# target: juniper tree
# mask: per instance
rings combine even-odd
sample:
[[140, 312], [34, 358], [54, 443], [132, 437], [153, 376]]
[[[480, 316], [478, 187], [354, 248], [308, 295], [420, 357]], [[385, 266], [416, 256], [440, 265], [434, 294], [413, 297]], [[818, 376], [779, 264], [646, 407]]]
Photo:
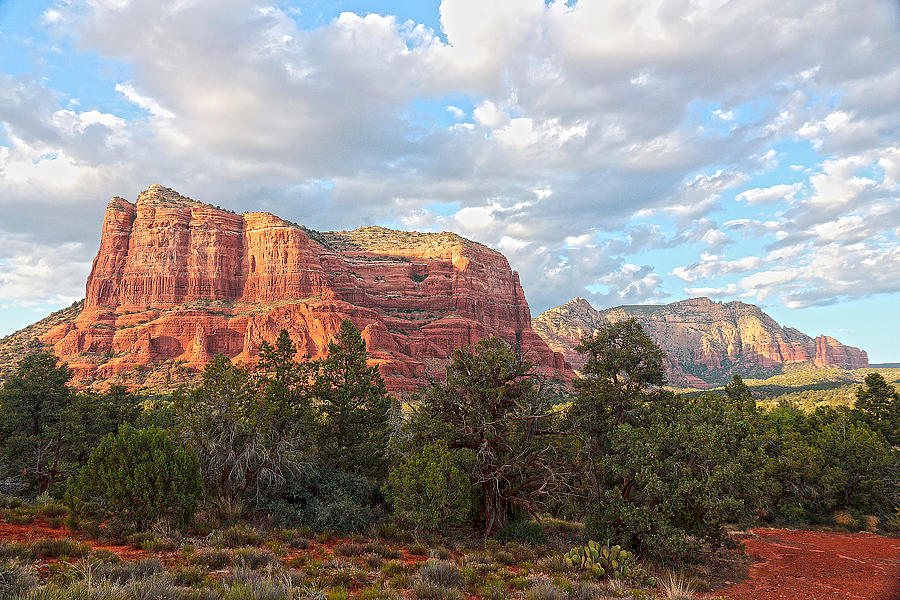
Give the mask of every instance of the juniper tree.
[[474, 509], [487, 534], [506, 524], [516, 513], [533, 514], [545, 509], [566, 493], [568, 467], [562, 456], [564, 452], [563, 436], [559, 428], [563, 410], [538, 382], [531, 363], [516, 353], [500, 338], [491, 338], [479, 341], [472, 350], [457, 349], [446, 371], [446, 381], [431, 387], [423, 397], [416, 416], [428, 436], [445, 438], [448, 449], [469, 454], [469, 477], [471, 485], [480, 491], [480, 502]]

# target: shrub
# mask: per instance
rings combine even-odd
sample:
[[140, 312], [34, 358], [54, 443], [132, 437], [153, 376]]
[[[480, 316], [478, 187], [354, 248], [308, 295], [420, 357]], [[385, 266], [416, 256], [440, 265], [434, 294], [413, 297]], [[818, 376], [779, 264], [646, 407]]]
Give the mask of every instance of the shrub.
[[0, 564], [0, 596], [3, 600], [15, 598], [25, 594], [30, 589], [36, 586], [38, 581], [30, 568], [17, 562], [2, 561]]
[[294, 539], [289, 542], [289, 546], [292, 548], [302, 550], [308, 549], [310, 546], [310, 540], [303, 537], [299, 537]]
[[835, 525], [848, 529], [859, 529], [859, 521], [848, 512], [844, 511], [841, 511], [834, 514], [833, 519]]
[[412, 451], [398, 464], [391, 469], [384, 491], [386, 497], [392, 506], [395, 515], [400, 519], [423, 529], [434, 531], [463, 523], [469, 515], [468, 501], [471, 495], [468, 477], [460, 468], [445, 442], [437, 441]]
[[517, 519], [510, 522], [499, 530], [496, 536], [498, 541], [503, 542], [509, 542], [514, 541], [532, 545], [542, 544], [546, 542], [547, 537], [545, 531], [540, 524], [531, 520]]
[[118, 584], [125, 584], [134, 580], [147, 578], [164, 572], [165, 569], [161, 561], [156, 557], [153, 557], [133, 562], [122, 562], [113, 564], [109, 563], [102, 563], [97, 567], [96, 574], [99, 577]]
[[386, 577], [389, 578], [399, 574], [403, 574], [407, 572], [407, 567], [401, 560], [388, 560], [382, 567], [381, 573]]
[[542, 582], [532, 587], [526, 591], [526, 596], [527, 600], [567, 600], [567, 595], [557, 586], [549, 582]]
[[177, 585], [167, 576], [161, 573], [149, 577], [132, 580], [126, 587], [126, 593], [123, 595], [130, 600], [179, 600], [187, 597], [188, 589]]
[[241, 567], [252, 569], [258, 569], [278, 561], [271, 550], [252, 547], [243, 547], [235, 550], [233, 554], [235, 565]]
[[177, 448], [164, 430], [155, 428], [139, 430], [125, 424], [120, 427], [118, 433], [108, 435], [92, 450], [87, 463], [76, 476], [70, 478], [66, 493], [66, 501], [73, 513], [92, 515], [126, 529], [145, 529], [154, 521], [162, 517], [170, 517], [183, 524], [190, 520], [198, 503], [200, 491], [199, 464], [195, 455], [185, 449]]
[[414, 556], [427, 556], [429, 551], [428, 547], [424, 544], [420, 542], [415, 542], [417, 543], [410, 544], [407, 549], [409, 553]]
[[208, 575], [206, 571], [200, 567], [196, 566], [186, 566], [171, 570], [171, 575], [176, 584], [187, 586], [194, 586], [204, 581]]
[[667, 600], [693, 600], [695, 591], [694, 587], [683, 575], [670, 572], [662, 577], [660, 584], [661, 591]]
[[90, 554], [90, 546], [68, 538], [47, 538], [33, 541], [29, 546], [31, 557], [36, 559], [45, 558], [74, 557], [81, 557]]
[[217, 537], [217, 541], [226, 546], [233, 548], [243, 546], [260, 546], [264, 541], [264, 536], [254, 528], [242, 523], [230, 527], [218, 533]]
[[346, 532], [360, 531], [372, 524], [377, 518], [377, 488], [373, 482], [362, 476], [333, 469], [322, 463], [313, 463], [300, 470], [297, 476], [289, 479], [264, 502], [263, 508], [284, 526], [293, 527], [308, 525], [316, 531], [331, 530]]
[[389, 545], [380, 543], [373, 544], [373, 552], [377, 554], [381, 557], [385, 559], [396, 559], [401, 557], [402, 553], [397, 549]]
[[505, 584], [501, 581], [494, 579], [483, 582], [478, 588], [478, 595], [484, 600], [503, 600], [508, 596]]
[[229, 566], [232, 562], [232, 556], [229, 551], [222, 549], [208, 548], [196, 552], [189, 557], [188, 562], [192, 564], [202, 565], [212, 570], [218, 570]]
[[418, 580], [412, 585], [413, 596], [419, 600], [464, 600], [464, 595], [457, 589], [445, 587], [438, 584], [426, 581]]
[[334, 553], [339, 556], [360, 556], [372, 549], [371, 546], [357, 543], [345, 543], [343, 544], [338, 544], [334, 549]]
[[453, 563], [449, 561], [437, 560], [432, 559], [426, 562], [426, 564], [418, 571], [417, 575], [420, 580], [446, 587], [455, 588], [460, 588], [465, 585], [465, 581], [458, 567]]
[[866, 515], [863, 517], [864, 529], [869, 532], [876, 532], [878, 529], [880, 524], [880, 520], [877, 516], [871, 515]]

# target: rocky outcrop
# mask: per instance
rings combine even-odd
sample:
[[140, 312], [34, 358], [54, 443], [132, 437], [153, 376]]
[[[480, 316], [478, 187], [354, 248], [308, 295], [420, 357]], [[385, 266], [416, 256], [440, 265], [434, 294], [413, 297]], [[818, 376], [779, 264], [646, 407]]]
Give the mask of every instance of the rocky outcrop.
[[814, 339], [795, 329], [781, 326], [757, 306], [736, 301], [727, 303], [714, 302], [706, 298], [696, 298], [664, 305], [638, 305], [596, 310], [585, 299], [577, 298], [565, 304], [546, 311], [534, 320], [533, 327], [552, 349], [563, 354], [576, 370], [583, 367], [585, 359], [574, 350], [583, 336], [592, 334], [598, 327], [633, 316], [665, 352], [668, 379], [673, 384], [705, 387], [721, 383], [735, 374], [766, 377], [779, 373], [785, 365], [803, 363], [819, 367], [864, 368], [869, 365], [866, 351], [844, 345], [829, 336], [820, 336]]
[[77, 318], [54, 328], [41, 337], [71, 366], [82, 381], [122, 377], [132, 371], [166, 364], [168, 384], [180, 373], [199, 370], [218, 353], [252, 364], [263, 341], [273, 342], [282, 328], [287, 329], [304, 359], [321, 357], [345, 317], [361, 328], [369, 350], [392, 391], [412, 391], [430, 376], [439, 376], [450, 353], [493, 334], [521, 347], [543, 373], [564, 379], [573, 377], [569, 365], [532, 331], [530, 312], [517, 276], [501, 253], [451, 233], [429, 234], [365, 227], [349, 232], [316, 232], [266, 213], [236, 214], [186, 198], [163, 186], [151, 186], [133, 203], [114, 197], [106, 211], [98, 253], [87, 282], [85, 306]]

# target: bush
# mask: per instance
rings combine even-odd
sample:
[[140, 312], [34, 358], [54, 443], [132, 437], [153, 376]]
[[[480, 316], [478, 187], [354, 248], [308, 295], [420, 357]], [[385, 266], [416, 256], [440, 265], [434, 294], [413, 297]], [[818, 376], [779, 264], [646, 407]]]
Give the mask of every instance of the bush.
[[449, 561], [437, 560], [428, 560], [419, 571], [417, 575], [420, 580], [426, 582], [450, 588], [461, 588], [466, 584], [462, 574], [457, 566], [453, 563]]
[[391, 469], [384, 491], [387, 498], [393, 508], [394, 514], [400, 519], [422, 529], [434, 531], [463, 523], [469, 515], [470, 484], [466, 475], [459, 467], [445, 442], [437, 441], [412, 451], [398, 464]]
[[19, 597], [23, 595], [30, 589], [36, 586], [38, 581], [31, 569], [21, 564], [14, 562], [2, 561], [0, 564], [0, 599], [6, 600]]
[[378, 516], [377, 507], [378, 497], [377, 488], [373, 482], [362, 476], [333, 469], [323, 463], [314, 463], [304, 468], [294, 477], [287, 481], [263, 503], [263, 509], [284, 526], [291, 527], [307, 525], [318, 531], [331, 530], [346, 532], [360, 531], [372, 524]]
[[154, 428], [139, 430], [125, 424], [120, 427], [118, 433], [106, 436], [92, 451], [87, 463], [76, 476], [70, 478], [66, 493], [66, 501], [73, 513], [94, 516], [124, 529], [145, 529], [156, 520], [163, 517], [173, 518], [181, 524], [187, 523], [195, 511], [200, 495], [199, 464], [195, 455], [185, 449], [177, 448], [164, 430]]
[[226, 546], [233, 548], [243, 546], [260, 546], [264, 541], [264, 536], [254, 528], [242, 523], [235, 525], [216, 534], [217, 541]]
[[212, 570], [220, 570], [232, 564], [232, 556], [229, 550], [210, 548], [197, 551], [188, 558], [188, 562], [192, 564], [204, 566]]
[[258, 569], [278, 561], [271, 550], [252, 547], [245, 547], [234, 550], [234, 562], [236, 566], [251, 569]]
[[81, 557], [90, 554], [90, 546], [68, 538], [47, 538], [34, 541], [29, 546], [31, 557], [36, 559], [45, 558], [74, 557]]
[[539, 523], [531, 520], [517, 519], [511, 521], [497, 532], [497, 540], [503, 543], [512, 541], [519, 542], [531, 545], [536, 545], [546, 543], [547, 537], [546, 533]]
[[420, 600], [462, 600], [466, 597], [457, 589], [445, 587], [428, 581], [417, 580], [413, 585], [412, 589], [414, 597]]
[[526, 600], [567, 600], [568, 597], [560, 588], [553, 584], [548, 582], [542, 582], [527, 590], [526, 595]]
[[161, 561], [155, 557], [150, 558], [141, 560], [134, 562], [123, 562], [114, 564], [102, 563], [97, 567], [96, 575], [101, 578], [117, 584], [125, 584], [133, 580], [144, 579], [166, 571]]

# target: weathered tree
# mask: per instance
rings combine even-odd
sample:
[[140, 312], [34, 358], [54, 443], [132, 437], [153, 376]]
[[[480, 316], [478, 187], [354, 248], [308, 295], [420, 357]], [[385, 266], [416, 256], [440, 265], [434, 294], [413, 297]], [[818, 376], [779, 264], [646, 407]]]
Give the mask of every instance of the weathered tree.
[[37, 352], [25, 356], [20, 362], [15, 372], [4, 381], [0, 394], [0, 428], [3, 434], [3, 452], [11, 475], [23, 485], [34, 486], [38, 492], [43, 492], [65, 475], [63, 464], [66, 458], [66, 442], [64, 422], [64, 412], [73, 399], [73, 392], [66, 386], [72, 375], [71, 370], [50, 352]]
[[[207, 365], [200, 385], [192, 390], [181, 389], [175, 392], [174, 403], [178, 424], [184, 438], [196, 451], [207, 491], [213, 495], [213, 501], [225, 516], [240, 513], [247, 501], [255, 502], [268, 490], [278, 486], [297, 468], [301, 449], [305, 443], [303, 421], [294, 417], [303, 414], [303, 408], [285, 382], [273, 383], [270, 375], [263, 376], [261, 385], [247, 370], [233, 365], [229, 358], [220, 355]], [[266, 361], [278, 359], [264, 357], [264, 363], [278, 370], [288, 366], [270, 364]], [[289, 355], [290, 348], [284, 347], [281, 351]]]
[[500, 338], [490, 338], [478, 342], [472, 350], [456, 349], [446, 372], [446, 381], [429, 388], [417, 410], [416, 418], [428, 424], [432, 435], [444, 437], [450, 450], [465, 450], [472, 454], [469, 477], [471, 484], [481, 491], [480, 517], [487, 534], [506, 524], [516, 511], [532, 514], [544, 509], [566, 491], [567, 469], [560, 455], [562, 451], [561, 434], [558, 425], [562, 417], [562, 407], [536, 382], [531, 363], [518, 355]]

